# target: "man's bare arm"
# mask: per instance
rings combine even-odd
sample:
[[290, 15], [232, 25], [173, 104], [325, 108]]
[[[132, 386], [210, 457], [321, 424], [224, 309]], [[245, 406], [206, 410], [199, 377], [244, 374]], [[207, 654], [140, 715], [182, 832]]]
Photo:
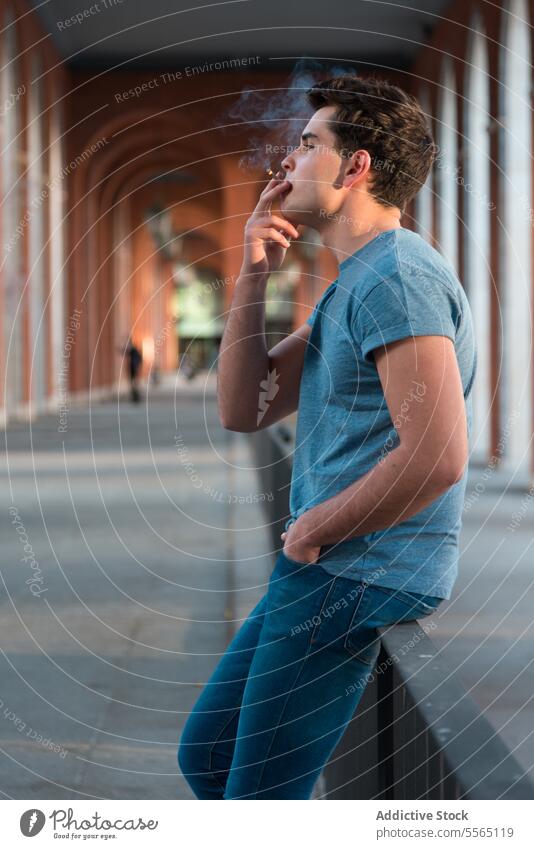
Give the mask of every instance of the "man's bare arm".
[[282, 175], [270, 181], [261, 194], [258, 202], [245, 227], [243, 264], [234, 291], [230, 310], [220, 346], [217, 381], [218, 410], [221, 423], [225, 428], [241, 432], [251, 432], [264, 428], [294, 411], [297, 407], [301, 372], [306, 344], [311, 329], [306, 323], [268, 351], [265, 335], [265, 290], [269, 274], [280, 268], [292, 238], [297, 239], [300, 235], [299, 230], [279, 213], [272, 213], [272, 204], [288, 187], [288, 181], [283, 180]]
[[219, 415], [222, 425], [227, 429], [242, 432], [251, 432], [262, 429], [289, 415], [297, 409], [301, 376], [306, 345], [311, 329], [306, 322], [268, 351], [264, 329], [264, 285], [238, 280], [220, 348], [217, 381], [217, 391]]
[[399, 523], [422, 510], [461, 478], [468, 460], [468, 445], [466, 415], [461, 378], [452, 341], [446, 337], [430, 335], [403, 339], [375, 349], [374, 356], [392, 421], [399, 434], [399, 445], [380, 459], [374, 467], [348, 487], [302, 514], [282, 538], [287, 538], [284, 549], [295, 560], [306, 562], [317, 558], [322, 545], [339, 543], [354, 536], [364, 535]]

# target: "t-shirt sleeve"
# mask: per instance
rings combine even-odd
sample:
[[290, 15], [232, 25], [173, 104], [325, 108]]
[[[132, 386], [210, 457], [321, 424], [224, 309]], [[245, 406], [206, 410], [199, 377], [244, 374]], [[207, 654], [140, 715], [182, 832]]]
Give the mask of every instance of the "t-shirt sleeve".
[[355, 338], [361, 349], [363, 357], [369, 362], [373, 362], [371, 351], [376, 347], [408, 337], [427, 335], [440, 335], [449, 337], [454, 343], [461, 318], [461, 307], [458, 299], [451, 288], [437, 277], [428, 277], [404, 275], [399, 274], [381, 281], [362, 299], [357, 308], [352, 323], [352, 327]]
[[337, 279], [329, 284], [330, 285], [326, 288], [321, 297], [313, 309], [312, 313], [310, 315], [305, 321], [312, 327], [318, 311], [320, 311], [327, 296], [330, 291], [337, 283]]

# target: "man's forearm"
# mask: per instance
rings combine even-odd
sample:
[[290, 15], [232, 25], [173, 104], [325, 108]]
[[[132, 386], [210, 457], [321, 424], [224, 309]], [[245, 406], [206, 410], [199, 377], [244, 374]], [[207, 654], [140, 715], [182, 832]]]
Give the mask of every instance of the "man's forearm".
[[225, 327], [219, 351], [217, 382], [217, 392], [219, 415], [224, 426], [247, 429], [254, 429], [257, 418], [260, 387], [260, 381], [265, 380], [268, 372], [268, 353], [265, 335], [265, 291], [267, 279], [265, 275], [240, 275], [235, 286], [230, 310]]
[[429, 468], [425, 473], [425, 466], [418, 457], [399, 446], [358, 480], [331, 498], [311, 508], [297, 520], [303, 523], [303, 537], [311, 544], [322, 545], [339, 543], [346, 539], [384, 529], [400, 522], [419, 512], [449, 488], [453, 483], [441, 470]]

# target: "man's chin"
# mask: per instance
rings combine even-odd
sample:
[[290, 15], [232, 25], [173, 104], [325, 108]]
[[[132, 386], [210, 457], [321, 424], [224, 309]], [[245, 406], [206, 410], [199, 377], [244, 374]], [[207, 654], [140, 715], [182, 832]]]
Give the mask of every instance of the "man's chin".
[[310, 219], [310, 212], [299, 207], [293, 207], [286, 199], [286, 203], [281, 202], [280, 206], [280, 210], [286, 219], [291, 223], [295, 225], [299, 224], [306, 225]]

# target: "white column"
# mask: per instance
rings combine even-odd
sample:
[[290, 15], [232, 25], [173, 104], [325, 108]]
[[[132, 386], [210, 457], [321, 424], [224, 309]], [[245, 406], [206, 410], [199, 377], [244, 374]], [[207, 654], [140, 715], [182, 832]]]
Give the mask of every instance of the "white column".
[[[64, 274], [65, 257], [64, 250], [64, 202], [65, 192], [63, 172], [63, 155], [61, 105], [57, 92], [51, 108], [50, 151], [50, 191], [49, 195], [50, 225], [50, 274], [51, 286], [50, 309], [53, 374], [52, 395], [51, 402], [57, 404], [59, 397], [58, 381], [64, 364], [65, 320], [65, 297]], [[64, 392], [69, 387], [61, 387]]]
[[48, 193], [43, 182], [42, 105], [41, 63], [34, 57], [31, 68], [32, 82], [28, 95], [30, 104], [28, 133], [29, 145], [29, 158], [27, 175], [28, 185], [28, 204], [27, 208], [29, 239], [29, 265], [30, 333], [29, 345], [31, 378], [31, 408], [32, 415], [40, 410], [45, 396], [46, 354], [46, 330], [44, 310], [43, 215], [45, 205], [48, 201]]
[[[422, 237], [431, 243], [433, 232], [433, 208], [432, 204], [434, 187], [433, 184], [433, 169], [430, 169], [429, 173], [425, 182], [415, 197], [414, 201], [415, 207], [415, 220], [416, 230]], [[427, 116], [430, 127], [432, 127], [428, 94], [425, 88], [421, 93], [418, 99], [424, 112]]]
[[473, 316], [478, 356], [476, 377], [473, 388], [473, 449], [472, 458], [484, 463], [489, 460], [491, 431], [491, 388], [490, 381], [491, 321], [490, 216], [497, 213], [491, 210], [490, 189], [489, 82], [487, 56], [487, 44], [477, 15], [470, 28], [472, 35], [467, 57], [467, 76], [464, 105], [464, 135], [465, 218], [463, 230], [464, 235], [465, 261], [464, 281]]
[[516, 480], [528, 480], [529, 459], [532, 452], [532, 396], [531, 249], [534, 215], [532, 210], [531, 63], [528, 7], [525, 0], [511, 0], [503, 14], [504, 30], [501, 40], [500, 94], [501, 104], [499, 112], [504, 118], [504, 127], [500, 135], [501, 149], [500, 166], [502, 227], [500, 233], [500, 299], [502, 330], [500, 371], [501, 415], [500, 430], [503, 437], [504, 468], [511, 474], [516, 473]]
[[3, 388], [0, 404], [4, 409], [2, 417], [6, 421], [16, 413], [23, 397], [23, 370], [22, 297], [24, 282], [22, 275], [22, 247], [23, 241], [20, 172], [20, 141], [17, 137], [20, 130], [20, 101], [27, 95], [17, 73], [17, 45], [14, 21], [10, 13], [4, 19], [5, 29], [3, 33], [2, 70], [0, 78], [1, 101], [3, 105], [1, 158], [2, 212], [2, 250], [3, 306], [2, 313], [4, 349], [2, 353], [4, 363], [5, 397]]
[[446, 56], [442, 69], [438, 102], [436, 130], [436, 140], [439, 150], [434, 168], [436, 190], [438, 195], [437, 214], [437, 236], [439, 249], [458, 275], [458, 155], [456, 101], [456, 90], [451, 60]]

